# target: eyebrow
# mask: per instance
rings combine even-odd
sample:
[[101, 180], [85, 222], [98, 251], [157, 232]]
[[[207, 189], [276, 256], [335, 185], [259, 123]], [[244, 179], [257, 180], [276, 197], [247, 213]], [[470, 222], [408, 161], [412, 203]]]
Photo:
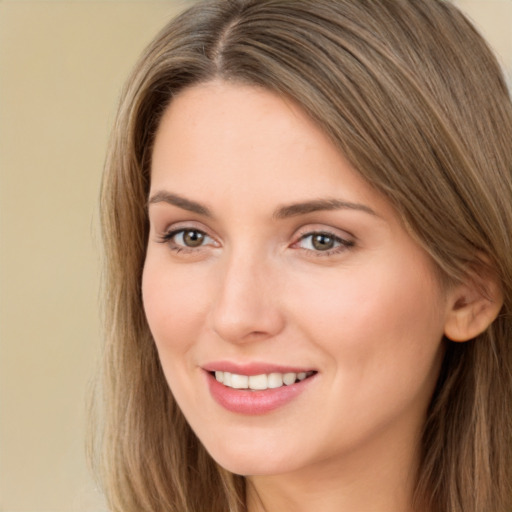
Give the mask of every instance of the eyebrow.
[[164, 202], [178, 207], [182, 209], [208, 217], [213, 217], [211, 211], [205, 206], [197, 202], [190, 200], [178, 195], [164, 191], [159, 191], [152, 196], [148, 201], [147, 205]]
[[[366, 205], [335, 199], [316, 199], [314, 200], [300, 202], [282, 206], [276, 209], [272, 217], [277, 220], [303, 215], [319, 211], [328, 211], [346, 209], [361, 211], [378, 217], [375, 211]], [[197, 202], [183, 197], [176, 194], [164, 191], [158, 191], [148, 201], [147, 205], [159, 203], [163, 202], [197, 214], [212, 218], [213, 216], [209, 208]]]
[[319, 211], [328, 211], [344, 209], [358, 210], [375, 216], [378, 216], [376, 212], [366, 205], [335, 199], [317, 199], [309, 201], [301, 202], [283, 206], [278, 208], [273, 215], [274, 219], [284, 219]]

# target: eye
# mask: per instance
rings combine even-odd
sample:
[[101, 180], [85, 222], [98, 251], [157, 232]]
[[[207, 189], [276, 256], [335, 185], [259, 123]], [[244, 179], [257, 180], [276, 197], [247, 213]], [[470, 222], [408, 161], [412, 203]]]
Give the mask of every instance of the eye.
[[353, 246], [355, 242], [346, 240], [332, 233], [320, 231], [318, 232], [312, 232], [302, 235], [299, 240], [295, 245], [299, 248], [320, 253], [332, 254], [344, 250]]
[[176, 233], [173, 237], [175, 243], [180, 245], [193, 248], [201, 246], [208, 238], [206, 234], [198, 230], [183, 230]]
[[192, 228], [179, 229], [171, 231], [162, 236], [161, 241], [163, 243], [168, 243], [172, 249], [177, 251], [186, 250], [190, 250], [200, 248], [206, 245], [216, 245], [215, 241], [203, 231]]

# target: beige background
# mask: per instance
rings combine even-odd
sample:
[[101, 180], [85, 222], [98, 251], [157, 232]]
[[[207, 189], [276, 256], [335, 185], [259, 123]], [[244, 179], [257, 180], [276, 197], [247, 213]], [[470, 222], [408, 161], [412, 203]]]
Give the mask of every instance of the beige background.
[[[0, 0], [0, 433], [0, 512], [98, 512], [104, 509], [86, 468], [84, 453], [85, 398], [99, 344], [97, 301], [98, 273], [97, 195], [107, 138], [121, 84], [138, 54], [160, 26], [187, 2], [123, 1], [46, 1]], [[461, 0], [457, 3], [467, 10], [498, 51], [504, 66], [512, 70], [512, 0]]]

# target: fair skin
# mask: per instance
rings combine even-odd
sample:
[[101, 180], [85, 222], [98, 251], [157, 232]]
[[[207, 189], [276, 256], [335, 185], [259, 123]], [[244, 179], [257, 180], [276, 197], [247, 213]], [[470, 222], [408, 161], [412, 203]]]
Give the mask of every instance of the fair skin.
[[[216, 81], [185, 89], [169, 106], [158, 129], [153, 154], [148, 207], [150, 230], [143, 280], [144, 307], [169, 386], [193, 430], [215, 460], [230, 471], [247, 476], [249, 512], [295, 511], [410, 512], [421, 430], [443, 354], [442, 335], [454, 320], [455, 293], [440, 286], [431, 260], [406, 231], [390, 204], [362, 179], [319, 128], [293, 103], [266, 90]], [[281, 367], [307, 371], [305, 380], [289, 386], [291, 393], [269, 409], [256, 395], [277, 396], [286, 386], [270, 392], [227, 389], [211, 375], [225, 366], [250, 375]], [[219, 389], [219, 399], [211, 389]]]

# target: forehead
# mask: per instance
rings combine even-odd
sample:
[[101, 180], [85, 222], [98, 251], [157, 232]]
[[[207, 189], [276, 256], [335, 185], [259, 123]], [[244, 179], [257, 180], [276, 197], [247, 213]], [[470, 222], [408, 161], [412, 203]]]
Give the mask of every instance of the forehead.
[[151, 190], [170, 189], [178, 193], [192, 190], [204, 199], [221, 192], [252, 197], [258, 194], [267, 198], [275, 193], [276, 197], [286, 195], [285, 200], [299, 200], [315, 196], [342, 196], [349, 192], [358, 195], [358, 200], [374, 200], [376, 193], [351, 166], [338, 149], [310, 117], [291, 100], [262, 88], [216, 81], [185, 89], [172, 101], [164, 114], [156, 136], [153, 152]]
[[[175, 158], [185, 154], [189, 158], [195, 155], [199, 160], [207, 151], [212, 159], [223, 156], [232, 163], [236, 157], [247, 164], [250, 156], [257, 151], [260, 157], [264, 156], [268, 158], [281, 152], [290, 151], [303, 155], [316, 149], [324, 153], [329, 145], [320, 131], [299, 107], [289, 100], [263, 88], [215, 81], [184, 89], [171, 103], [165, 112], [158, 130], [154, 148], [154, 158], [157, 162], [162, 152], [162, 145], [166, 145], [166, 150]], [[245, 151], [246, 159], [242, 155]]]

